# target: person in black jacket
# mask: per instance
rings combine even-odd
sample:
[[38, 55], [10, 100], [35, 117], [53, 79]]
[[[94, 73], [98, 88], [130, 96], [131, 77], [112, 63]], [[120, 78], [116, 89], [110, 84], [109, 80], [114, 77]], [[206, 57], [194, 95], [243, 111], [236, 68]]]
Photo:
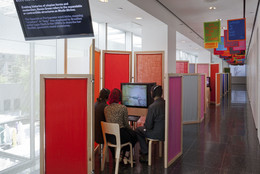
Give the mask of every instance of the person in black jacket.
[[110, 93], [110, 90], [103, 88], [100, 92], [98, 99], [97, 97], [97, 102], [95, 104], [95, 139], [96, 143], [100, 144], [104, 144], [103, 136], [101, 126], [101, 121], [105, 121], [104, 109], [107, 105], [108, 98]]
[[162, 86], [153, 86], [151, 89], [151, 94], [154, 99], [154, 102], [148, 107], [148, 111], [145, 122], [144, 126], [136, 128], [137, 137], [140, 144], [141, 150], [141, 154], [140, 161], [143, 162], [147, 162], [148, 146], [146, 142], [145, 138], [158, 139], [162, 141], [164, 141], [165, 135], [165, 101], [162, 97], [163, 89], [162, 91]]

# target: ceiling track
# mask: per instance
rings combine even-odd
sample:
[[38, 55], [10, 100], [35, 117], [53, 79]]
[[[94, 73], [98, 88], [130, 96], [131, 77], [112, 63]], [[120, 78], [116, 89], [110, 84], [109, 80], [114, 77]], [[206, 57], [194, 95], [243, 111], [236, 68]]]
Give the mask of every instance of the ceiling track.
[[257, 16], [259, 7], [260, 0], [258, 0], [258, 2], [255, 15], [252, 29], [251, 34], [250, 40], [248, 45], [247, 50], [248, 50], [246, 54], [246, 60], [248, 55], [248, 54], [251, 42], [254, 30]]
[[201, 36], [195, 31], [187, 24], [173, 12], [161, 2], [158, 0], [156, 0], [158, 3], [168, 11], [179, 20], [185, 25], [193, 32], [200, 38], [204, 41], [204, 38]]
[[246, 5], [246, 0], [243, 0], [243, 18], [245, 18]]

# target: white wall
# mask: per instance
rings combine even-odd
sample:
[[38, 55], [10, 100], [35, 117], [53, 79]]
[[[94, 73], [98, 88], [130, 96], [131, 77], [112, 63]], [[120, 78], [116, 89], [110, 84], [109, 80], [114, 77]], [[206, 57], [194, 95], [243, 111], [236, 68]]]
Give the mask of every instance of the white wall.
[[208, 50], [205, 50], [198, 52], [198, 59], [197, 63], [211, 63], [211, 52], [207, 51]]
[[260, 102], [258, 102], [260, 97], [260, 89], [259, 91], [260, 83], [260, 77], [258, 74], [260, 66], [260, 62], [259, 60], [260, 58], [258, 49], [259, 50], [260, 49], [259, 40], [260, 17], [260, 16], [259, 12], [258, 11], [256, 23], [253, 34], [247, 58], [247, 87], [250, 104], [252, 111], [255, 123], [256, 128], [258, 128], [258, 138], [260, 141], [260, 121], [259, 117], [260, 111], [260, 105], [259, 107]]
[[142, 50], [145, 51], [164, 51], [165, 53], [165, 73], [169, 72], [168, 71], [167, 63], [168, 61], [168, 51], [167, 42], [168, 38], [167, 37], [168, 29], [167, 25], [164, 25], [160, 26], [143, 26], [142, 29]]

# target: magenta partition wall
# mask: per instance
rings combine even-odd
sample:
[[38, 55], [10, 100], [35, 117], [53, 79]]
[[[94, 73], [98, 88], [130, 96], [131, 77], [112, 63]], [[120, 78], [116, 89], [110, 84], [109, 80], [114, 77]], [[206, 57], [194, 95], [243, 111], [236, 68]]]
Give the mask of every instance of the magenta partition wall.
[[169, 80], [168, 91], [168, 100], [166, 110], [166, 124], [165, 145], [165, 168], [166, 168], [170, 165], [181, 155], [182, 155], [182, 76], [179, 76], [175, 74], [170, 74], [168, 80]]
[[200, 117], [201, 121], [204, 119], [205, 107], [205, 75], [201, 75], [201, 119]]

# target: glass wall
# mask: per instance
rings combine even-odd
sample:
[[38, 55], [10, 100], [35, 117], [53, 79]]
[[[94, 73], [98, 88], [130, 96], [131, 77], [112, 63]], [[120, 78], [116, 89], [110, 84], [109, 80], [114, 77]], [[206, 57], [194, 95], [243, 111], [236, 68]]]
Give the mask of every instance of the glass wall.
[[176, 50], [176, 60], [188, 60], [190, 64], [191, 63], [197, 63], [197, 61], [198, 57], [195, 55], [193, 55], [184, 51], [178, 50]]
[[133, 36], [133, 51], [142, 51], [142, 38], [140, 36], [134, 35]]
[[[4, 5], [0, 3], [0, 19], [1, 23], [0, 32], [0, 173], [15, 173], [19, 170], [19, 173], [39, 173], [39, 160], [40, 138], [39, 122], [40, 116], [40, 74], [55, 74], [64, 72], [64, 40], [55, 40], [25, 41], [23, 35], [13, 2], [10, 0], [4, 0]], [[68, 73], [73, 74], [89, 74], [89, 49], [92, 42], [92, 38], [78, 38], [76, 39], [68, 39]], [[126, 32], [112, 27], [107, 27], [107, 35], [99, 39], [101, 37], [98, 23], [93, 22], [93, 26], [94, 30], [96, 47], [99, 47], [99, 40], [107, 40], [107, 49], [114, 50], [120, 50], [124, 51], [126, 48]], [[130, 39], [128, 45], [133, 45], [133, 50], [137, 51], [141, 51], [142, 47], [142, 37], [133, 35], [133, 39]], [[20, 171], [22, 167], [24, 171]]]
[[118, 50], [125, 51], [126, 49], [126, 34], [125, 32], [118, 29], [113, 28], [108, 26], [107, 29], [107, 49], [110, 50]]
[[229, 65], [231, 74], [233, 75], [231, 76], [246, 76], [246, 65], [239, 65], [235, 66], [233, 65]]
[[31, 102], [30, 98], [31, 84], [31, 70], [30, 47], [30, 43], [0, 39], [0, 171], [6, 169], [15, 165], [26, 161], [31, 158], [30, 148], [31, 144], [31, 139], [30, 135], [31, 131], [30, 127], [31, 113]]

